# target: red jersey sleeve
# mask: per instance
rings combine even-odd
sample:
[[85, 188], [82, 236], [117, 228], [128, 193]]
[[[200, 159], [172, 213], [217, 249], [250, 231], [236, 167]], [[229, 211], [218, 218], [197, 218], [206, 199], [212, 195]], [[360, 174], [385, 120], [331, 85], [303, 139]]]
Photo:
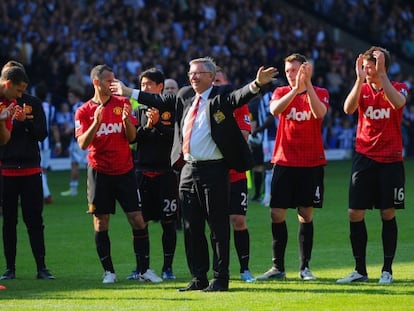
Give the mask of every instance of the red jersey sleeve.
[[249, 114], [250, 114], [247, 104], [242, 106], [234, 110], [234, 116], [237, 123], [240, 129], [243, 130], [250, 132], [251, 130], [251, 126]]
[[[247, 105], [244, 105], [234, 110], [234, 116], [237, 123], [240, 129], [243, 130], [250, 132], [251, 130], [250, 118], [249, 115], [250, 113]], [[244, 172], [237, 172], [236, 170], [230, 169], [229, 174], [230, 182], [235, 182], [239, 180], [246, 179], [246, 173]]]

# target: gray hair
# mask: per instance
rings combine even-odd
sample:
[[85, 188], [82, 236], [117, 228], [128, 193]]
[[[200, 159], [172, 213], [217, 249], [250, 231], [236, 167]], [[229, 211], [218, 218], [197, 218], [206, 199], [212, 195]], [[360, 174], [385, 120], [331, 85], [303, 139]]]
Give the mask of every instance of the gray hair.
[[190, 67], [192, 64], [202, 63], [208, 72], [210, 72], [214, 74], [215, 76], [216, 70], [216, 64], [214, 60], [210, 57], [203, 57], [201, 58], [197, 58], [190, 61], [189, 63]]

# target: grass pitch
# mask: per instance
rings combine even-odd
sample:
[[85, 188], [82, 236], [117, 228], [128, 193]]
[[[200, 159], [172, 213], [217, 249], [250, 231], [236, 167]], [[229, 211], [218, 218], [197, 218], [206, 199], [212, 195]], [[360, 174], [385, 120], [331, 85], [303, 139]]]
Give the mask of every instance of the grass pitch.
[[[0, 309], [9, 310], [285, 310], [414, 310], [414, 244], [412, 240], [414, 230], [414, 186], [413, 182], [414, 160], [408, 159], [406, 163], [406, 209], [397, 212], [399, 238], [394, 267], [394, 283], [386, 287], [378, 284], [382, 263], [381, 222], [378, 211], [368, 212], [366, 219], [369, 237], [367, 255], [369, 281], [361, 284], [339, 285], [335, 281], [353, 271], [354, 265], [349, 240], [349, 226], [347, 218], [347, 194], [351, 161], [333, 161], [328, 164], [325, 173], [325, 203], [323, 209], [315, 211], [314, 219], [315, 231], [314, 247], [311, 268], [318, 280], [311, 282], [302, 282], [298, 277], [298, 247], [296, 239], [298, 224], [294, 210], [289, 210], [287, 219], [289, 239], [286, 255], [287, 280], [246, 283], [239, 280], [239, 267], [232, 240], [230, 291], [222, 293], [178, 292], [178, 288], [185, 286], [191, 278], [185, 262], [182, 232], [178, 231], [178, 241], [173, 270], [178, 279], [153, 285], [124, 279], [135, 266], [129, 224], [120, 209], [111, 218], [110, 232], [113, 259], [119, 282], [111, 285], [102, 284], [102, 271], [95, 249], [91, 216], [85, 213], [87, 208], [84, 171], [81, 178], [80, 194], [76, 197], [62, 197], [58, 194], [68, 188], [69, 171], [49, 172], [49, 184], [55, 199], [53, 204], [45, 206], [44, 217], [48, 267], [58, 279], [51, 281], [35, 280], [36, 271], [23, 221], [19, 218], [16, 280], [0, 281], [8, 289], [0, 291]], [[250, 268], [254, 275], [259, 275], [271, 267], [271, 236], [269, 209], [251, 201], [247, 217], [251, 240], [251, 251]], [[151, 250], [151, 266], [159, 275], [162, 264], [161, 226], [157, 223], [150, 223]], [[0, 257], [0, 270], [5, 268], [4, 257]]]

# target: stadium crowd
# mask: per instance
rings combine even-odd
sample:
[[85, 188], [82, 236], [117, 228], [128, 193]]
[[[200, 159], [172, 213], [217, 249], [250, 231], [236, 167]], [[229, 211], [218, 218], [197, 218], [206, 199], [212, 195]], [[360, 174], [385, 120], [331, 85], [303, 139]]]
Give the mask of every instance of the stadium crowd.
[[[247, 82], [259, 65], [271, 65], [281, 69], [284, 55], [295, 52], [305, 55], [314, 63], [316, 84], [326, 87], [331, 95], [330, 103], [332, 108], [326, 118], [323, 131], [325, 148], [351, 148], [356, 123], [353, 117], [346, 117], [342, 110], [345, 95], [350, 89], [355, 76], [354, 67], [355, 53], [348, 47], [334, 41], [327, 30], [330, 22], [347, 30], [364, 35], [368, 45], [377, 44], [393, 50], [402, 50], [398, 57], [409, 59], [414, 59], [414, 4], [409, 1], [359, 1], [353, 0], [287, 1], [259, 0], [254, 2], [237, 0], [220, 1], [216, 0], [193, 1], [189, 0], [100, 0], [96, 1], [42, 0], [2, 1], [0, 8], [0, 63], [4, 64], [8, 59], [15, 59], [23, 63], [29, 75], [32, 87], [44, 81], [48, 86], [52, 103], [58, 107], [67, 100], [68, 89], [79, 89], [87, 100], [92, 94], [89, 71], [95, 64], [104, 63], [112, 67], [118, 78], [130, 86], [136, 86], [139, 74], [144, 70], [155, 66], [177, 81], [180, 87], [188, 84], [186, 73], [188, 60], [207, 55], [213, 57], [225, 68], [232, 83], [237, 87]], [[406, 108], [404, 125], [405, 145], [408, 155], [414, 155], [414, 103], [411, 95]], [[407, 83], [413, 89], [414, 76], [403, 73], [399, 59], [394, 57], [390, 70], [390, 77]], [[319, 18], [319, 23], [307, 18], [303, 10], [291, 4], [299, 5]], [[280, 73], [278, 84], [285, 84], [284, 77]]]

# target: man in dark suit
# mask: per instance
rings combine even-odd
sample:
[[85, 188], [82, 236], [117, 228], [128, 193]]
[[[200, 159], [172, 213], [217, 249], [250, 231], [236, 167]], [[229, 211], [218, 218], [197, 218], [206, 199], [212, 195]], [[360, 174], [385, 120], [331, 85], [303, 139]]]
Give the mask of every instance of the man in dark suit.
[[[167, 105], [173, 106], [176, 114], [174, 140], [171, 156], [171, 163], [176, 168], [181, 168], [179, 193], [185, 227], [185, 244], [187, 261], [193, 279], [187, 286], [179, 291], [199, 290], [208, 291], [227, 291], [229, 279], [229, 244], [230, 236], [229, 213], [229, 186], [228, 169], [233, 168], [239, 171], [246, 171], [252, 166], [251, 153], [233, 116], [233, 110], [246, 103], [258, 93], [261, 86], [270, 82], [277, 73], [277, 68], [259, 68], [254, 82], [232, 92], [225, 88], [211, 85], [215, 77], [216, 65], [210, 57], [191, 60], [188, 75], [190, 83], [196, 95], [190, 98], [172, 95], [166, 96], [141, 92], [127, 87], [118, 81], [114, 82], [111, 88], [113, 92], [136, 99], [142, 104], [156, 108]], [[206, 220], [210, 229], [210, 235], [214, 259], [214, 278], [209, 284], [207, 274], [210, 266], [208, 244], [205, 235], [205, 224]]]

